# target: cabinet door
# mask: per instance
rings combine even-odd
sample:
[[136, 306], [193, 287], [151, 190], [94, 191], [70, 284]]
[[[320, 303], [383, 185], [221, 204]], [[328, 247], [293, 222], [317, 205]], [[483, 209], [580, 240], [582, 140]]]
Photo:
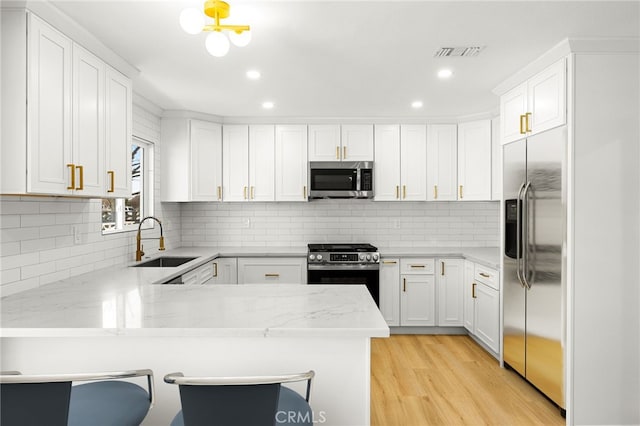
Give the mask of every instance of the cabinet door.
[[464, 326], [470, 333], [475, 334], [474, 320], [475, 310], [475, 300], [474, 277], [474, 263], [465, 259], [464, 263], [463, 290], [463, 320]]
[[308, 149], [309, 161], [340, 161], [342, 154], [340, 136], [340, 125], [309, 125], [308, 130]]
[[213, 284], [238, 284], [237, 273], [237, 258], [218, 258], [213, 261], [213, 277], [210, 283]]
[[104, 171], [105, 133], [105, 120], [104, 116], [105, 98], [105, 64], [95, 56], [78, 45], [73, 44], [73, 113], [72, 117], [73, 129], [73, 161], [82, 171], [77, 195], [101, 197], [106, 193], [104, 183], [106, 175]]
[[423, 201], [427, 200], [426, 189], [426, 125], [402, 125], [400, 130], [401, 152], [400, 172], [401, 176], [401, 199], [405, 201]]
[[458, 124], [458, 200], [491, 200], [491, 125], [490, 120], [482, 120], [473, 122]]
[[406, 326], [412, 325], [431, 326], [435, 326], [435, 279], [433, 275], [403, 275], [402, 280], [401, 303], [401, 325]]
[[249, 172], [249, 134], [247, 125], [224, 125], [223, 130], [223, 201], [245, 201], [249, 199], [249, 184], [248, 180]]
[[275, 126], [271, 125], [252, 125], [249, 129], [249, 199], [252, 201], [275, 201]]
[[380, 310], [383, 317], [389, 326], [400, 326], [400, 288], [399, 259], [383, 259], [380, 265]]
[[444, 201], [457, 200], [457, 127], [454, 123], [444, 125], [427, 125], [427, 200], [432, 201]]
[[374, 161], [374, 132], [373, 125], [342, 125], [341, 132], [342, 150], [341, 157], [343, 161]]
[[397, 125], [375, 125], [375, 150], [374, 189], [375, 193], [374, 198], [377, 201], [394, 201], [399, 200], [400, 194], [400, 127]]
[[73, 162], [72, 155], [72, 41], [31, 13], [28, 13], [28, 33], [27, 88], [28, 98], [27, 107], [28, 111], [27, 144], [27, 192], [60, 195], [71, 194], [78, 183], [74, 176], [74, 186], [71, 182], [72, 166]]
[[307, 184], [307, 176], [308, 172], [307, 157], [307, 132], [306, 125], [278, 125], [276, 128], [276, 157], [275, 161], [276, 165], [275, 175], [276, 179], [276, 201], [308, 201]]
[[525, 82], [501, 96], [500, 101], [500, 116], [501, 144], [505, 144], [525, 137], [526, 133], [525, 124], [521, 117], [525, 115], [527, 111], [527, 83]]
[[499, 353], [499, 292], [481, 283], [477, 283], [475, 287], [476, 304], [475, 309], [475, 335], [496, 353]]
[[437, 263], [437, 274], [438, 314], [438, 326], [463, 326], [463, 295], [464, 273], [464, 259], [439, 259]]
[[221, 126], [217, 124], [213, 123], [195, 120], [190, 120], [191, 164], [191, 201], [213, 201], [220, 200], [222, 180], [222, 143]]
[[271, 283], [276, 284], [306, 284], [306, 260], [299, 258], [238, 258], [238, 284], [267, 284]]
[[539, 133], [566, 123], [566, 61], [563, 59], [547, 68], [533, 77], [528, 82], [528, 112], [530, 113], [529, 120], [530, 129], [532, 134]]
[[132, 85], [131, 80], [111, 67], [107, 66], [105, 81], [105, 139], [106, 148], [105, 152], [106, 186], [109, 197], [130, 197], [132, 193], [132, 157]]

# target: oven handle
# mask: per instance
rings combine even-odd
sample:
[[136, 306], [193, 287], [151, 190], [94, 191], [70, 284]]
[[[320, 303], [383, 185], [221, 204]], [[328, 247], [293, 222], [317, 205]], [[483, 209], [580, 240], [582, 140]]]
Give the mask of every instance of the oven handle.
[[361, 270], [380, 270], [378, 262], [373, 264], [312, 264], [308, 264], [306, 269], [315, 271], [322, 270], [328, 271], [337, 270], [352, 270], [356, 271]]

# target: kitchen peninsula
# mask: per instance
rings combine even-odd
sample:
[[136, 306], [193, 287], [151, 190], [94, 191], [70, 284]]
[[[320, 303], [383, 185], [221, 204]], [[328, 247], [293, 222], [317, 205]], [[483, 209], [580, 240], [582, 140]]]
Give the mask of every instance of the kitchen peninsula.
[[113, 268], [71, 278], [2, 299], [1, 369], [21, 370], [25, 373], [51, 373], [118, 370], [144, 367], [153, 369], [156, 383], [156, 405], [146, 418], [144, 425], [166, 425], [179, 408], [179, 396], [176, 388], [162, 383], [162, 376], [180, 370], [191, 375], [254, 375], [299, 372], [313, 369], [317, 373], [312, 386], [311, 403], [316, 418], [322, 418], [327, 425], [360, 425], [369, 423], [370, 387], [370, 338], [389, 336], [389, 329], [364, 286], [313, 286], [285, 284], [187, 286], [153, 284], [171, 277], [168, 270], [187, 269], [216, 256], [210, 249], [177, 249], [170, 253], [179, 255], [194, 254], [201, 256], [183, 268]]

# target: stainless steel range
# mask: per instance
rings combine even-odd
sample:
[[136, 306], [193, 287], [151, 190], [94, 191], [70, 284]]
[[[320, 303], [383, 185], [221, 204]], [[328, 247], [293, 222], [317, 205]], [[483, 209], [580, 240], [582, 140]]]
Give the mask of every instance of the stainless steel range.
[[376, 304], [379, 305], [379, 262], [380, 256], [376, 247], [369, 244], [361, 244], [341, 243], [339, 244], [309, 244], [307, 260], [308, 277], [308, 284], [326, 284], [365, 285], [368, 289]]

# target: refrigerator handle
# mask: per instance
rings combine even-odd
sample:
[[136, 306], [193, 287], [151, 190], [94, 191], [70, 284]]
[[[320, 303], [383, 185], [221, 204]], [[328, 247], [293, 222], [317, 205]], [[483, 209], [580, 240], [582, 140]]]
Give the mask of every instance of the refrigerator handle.
[[522, 205], [521, 198], [525, 183], [523, 182], [520, 186], [517, 196], [516, 201], [516, 274], [521, 286], [525, 287], [525, 286], [521, 272], [521, 261], [522, 255], [521, 251], [522, 237], [522, 223], [521, 219], [522, 217], [521, 213]]
[[524, 285], [527, 289], [531, 289], [531, 285], [527, 279], [528, 263], [529, 255], [528, 257], [529, 245], [529, 216], [528, 193], [531, 186], [531, 181], [528, 181], [524, 187], [522, 194], [523, 210], [523, 223], [522, 227], [523, 231], [523, 247], [522, 266], [521, 275]]

